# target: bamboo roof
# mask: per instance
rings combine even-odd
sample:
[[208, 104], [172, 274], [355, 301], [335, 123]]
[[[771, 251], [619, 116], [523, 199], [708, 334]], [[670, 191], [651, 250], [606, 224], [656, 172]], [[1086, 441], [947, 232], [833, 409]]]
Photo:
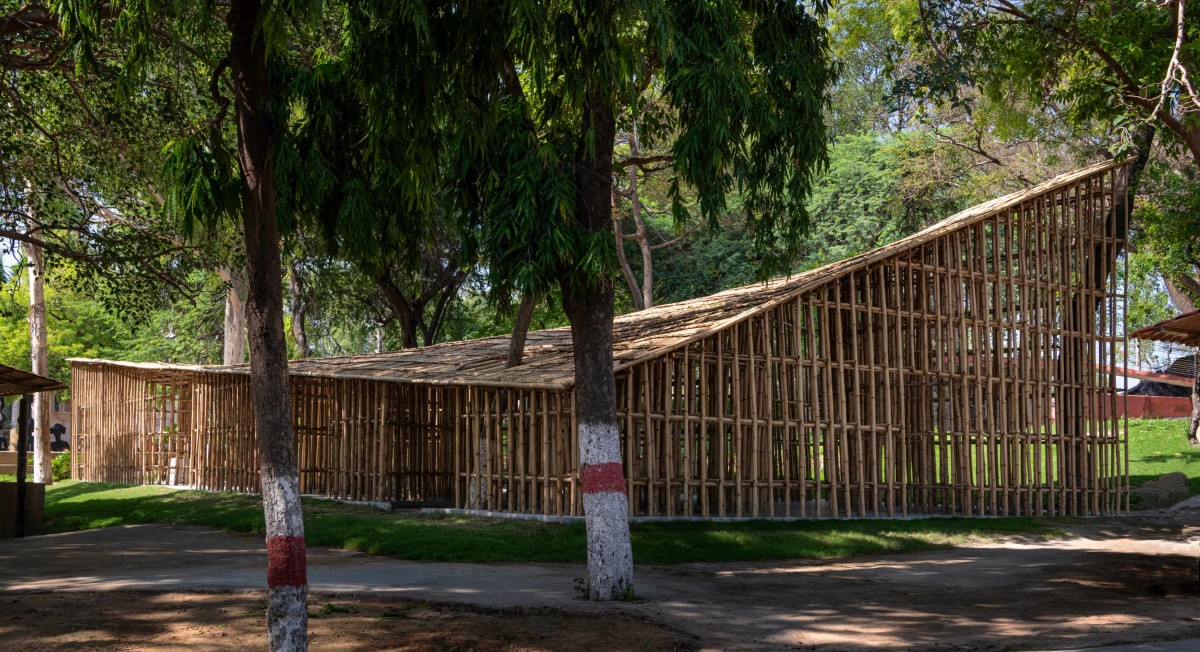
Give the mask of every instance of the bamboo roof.
[[1200, 346], [1200, 309], [1174, 317], [1135, 331], [1131, 334], [1137, 339], [1178, 343], [1193, 346]]
[[53, 379], [4, 365], [0, 364], [0, 396], [22, 395], [54, 390], [65, 389], [65, 385]]
[[[943, 235], [995, 216], [1039, 195], [1068, 187], [1089, 177], [1121, 167], [1125, 162], [1107, 161], [1061, 175], [1039, 185], [971, 207], [917, 233], [872, 251], [792, 276], [731, 289], [713, 295], [660, 306], [620, 316], [614, 320], [614, 367], [617, 372], [682, 347], [851, 273], [930, 242]], [[432, 384], [558, 389], [569, 389], [574, 383], [573, 351], [569, 327], [529, 332], [522, 365], [512, 369], [505, 367], [510, 336], [506, 335], [384, 353], [291, 361], [288, 368], [293, 375], [363, 379]], [[134, 363], [113, 363], [137, 367], [233, 373], [249, 373], [246, 364], [235, 367]], [[76, 362], [97, 362], [77, 358]]]

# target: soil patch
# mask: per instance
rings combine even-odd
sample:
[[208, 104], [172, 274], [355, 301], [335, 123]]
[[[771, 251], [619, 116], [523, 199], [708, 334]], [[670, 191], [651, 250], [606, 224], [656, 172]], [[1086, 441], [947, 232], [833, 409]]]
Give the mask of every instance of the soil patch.
[[[497, 610], [442, 605], [418, 601], [313, 594], [310, 598], [310, 647], [315, 650], [402, 650], [407, 651], [460, 650], [532, 651], [578, 649], [650, 650], [690, 650], [698, 647], [695, 637], [627, 615], [572, 614], [550, 609]], [[110, 592], [100, 593], [0, 593], [0, 638], [8, 649], [69, 650], [187, 650], [192, 651], [266, 649], [264, 614], [266, 603], [264, 592], [232, 592], [186, 593]]]

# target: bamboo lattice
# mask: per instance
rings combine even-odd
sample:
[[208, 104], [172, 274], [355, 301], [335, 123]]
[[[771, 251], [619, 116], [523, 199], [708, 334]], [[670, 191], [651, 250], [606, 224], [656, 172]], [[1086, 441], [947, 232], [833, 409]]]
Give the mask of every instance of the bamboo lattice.
[[[1126, 166], [1106, 162], [971, 209], [894, 244], [797, 276], [620, 317], [614, 326], [617, 396], [630, 513], [634, 515], [696, 517], [860, 517], [920, 514], [996, 515], [1101, 514], [1127, 509], [1126, 428], [1113, 369], [1123, 367], [1124, 297], [1117, 271], [1124, 245]], [[569, 331], [557, 329], [529, 334], [527, 364], [504, 371], [507, 337], [385, 354], [293, 362], [291, 398], [302, 492], [324, 496], [564, 516], [581, 515]], [[259, 481], [247, 369], [74, 360], [72, 374], [76, 478], [93, 481], [180, 485], [214, 490], [257, 491]]]

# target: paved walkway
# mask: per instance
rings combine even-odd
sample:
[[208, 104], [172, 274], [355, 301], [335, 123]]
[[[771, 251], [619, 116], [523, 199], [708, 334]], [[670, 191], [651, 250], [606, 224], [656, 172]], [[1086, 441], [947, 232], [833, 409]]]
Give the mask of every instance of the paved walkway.
[[[433, 601], [469, 603], [492, 607], [554, 607], [576, 611], [623, 610], [694, 633], [715, 650], [785, 646], [828, 646], [832, 649], [906, 648], [911, 649], [1059, 649], [1163, 639], [1200, 638], [1200, 613], [1196, 608], [1196, 543], [1100, 533], [1096, 536], [1049, 543], [1016, 544], [870, 557], [832, 562], [705, 564], [637, 568], [636, 583], [642, 603], [600, 604], [579, 600], [572, 581], [584, 575], [583, 566], [564, 564], [459, 564], [408, 562], [337, 550], [311, 549], [309, 577], [313, 592], [392, 595]], [[0, 542], [0, 591], [229, 590], [265, 588], [265, 554], [261, 539], [206, 528], [150, 525], [103, 529]]]

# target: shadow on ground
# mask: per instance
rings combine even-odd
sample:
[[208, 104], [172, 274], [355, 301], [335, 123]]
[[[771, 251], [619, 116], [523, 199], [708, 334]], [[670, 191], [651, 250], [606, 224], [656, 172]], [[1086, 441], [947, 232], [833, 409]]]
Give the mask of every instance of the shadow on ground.
[[[626, 650], [688, 650], [697, 647], [694, 637], [624, 615], [593, 616], [538, 609], [521, 612], [472, 609], [385, 598], [355, 598], [315, 595], [310, 600], [310, 647], [319, 650], [529, 650], [610, 649], [613, 631], [627, 637]], [[222, 650], [265, 649], [264, 596], [259, 592], [213, 593], [170, 593], [122, 592], [118, 593], [0, 594], [0, 637], [7, 649], [70, 650]]]
[[[828, 647], [836, 649], [1051, 649], [1131, 641], [1200, 636], [1195, 607], [1197, 594], [1196, 559], [1184, 556], [1031, 548], [964, 549], [939, 554], [923, 553], [835, 564], [712, 570], [709, 579], [691, 582], [707, 586], [703, 594], [683, 595], [684, 584], [676, 585], [679, 596], [658, 595], [658, 608], [671, 614], [673, 624], [712, 622], [721, 624], [701, 639], [737, 645], [771, 644]], [[748, 635], [740, 638], [728, 636], [736, 631]]]
[[[811, 646], [824, 649], [1053, 649], [1161, 639], [1200, 638], [1196, 544], [1184, 541], [1178, 524], [1164, 518], [1081, 522], [1069, 529], [1067, 539], [1044, 541], [1023, 538], [962, 548], [836, 560], [638, 566], [635, 580], [641, 603], [600, 605], [577, 600], [572, 584], [585, 570], [576, 564], [457, 564], [412, 562], [320, 548], [311, 549], [309, 575], [314, 590], [341, 597], [323, 599], [359, 611], [314, 619], [314, 634], [330, 637], [316, 649], [375, 649], [420, 639], [420, 649], [470, 648], [581, 649], [586, 645], [556, 637], [576, 624], [600, 637], [595, 645], [613, 649], [658, 649], [688, 644], [669, 629], [638, 629], [645, 618], [694, 635], [711, 649]], [[62, 645], [91, 632], [108, 647], [127, 631], [128, 645], [161, 648], [188, 623], [200, 637], [195, 644], [220, 646], [224, 640], [261, 648], [261, 593], [210, 594], [262, 588], [265, 578], [262, 540], [207, 528], [147, 525], [69, 533], [0, 544], [0, 640], [32, 635], [21, 626], [53, 619]], [[479, 642], [432, 639], [484, 616], [497, 618], [467, 629]], [[399, 629], [391, 620], [410, 621], [412, 608], [429, 611], [426, 633]], [[392, 602], [419, 605], [423, 602], [474, 604], [473, 610], [383, 605]], [[160, 591], [134, 600], [123, 598], [130, 589]], [[545, 615], [544, 608], [563, 608], [582, 615]], [[347, 635], [325, 629], [342, 617]], [[189, 606], [186, 596], [199, 593], [197, 607]], [[504, 628], [510, 623], [527, 622], [514, 632]], [[409, 615], [384, 617], [387, 609]]]

